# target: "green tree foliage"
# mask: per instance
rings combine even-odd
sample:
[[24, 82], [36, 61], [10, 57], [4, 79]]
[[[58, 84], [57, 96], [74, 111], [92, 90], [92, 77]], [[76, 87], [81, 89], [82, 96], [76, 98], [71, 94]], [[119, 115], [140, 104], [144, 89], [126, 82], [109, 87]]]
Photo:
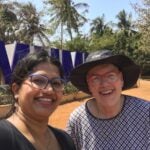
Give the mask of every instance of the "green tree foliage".
[[[0, 27], [0, 40], [2, 40], [6, 43], [13, 43], [14, 41], [23, 42], [27, 44], [34, 44], [35, 37], [42, 45], [44, 48], [47, 44], [53, 47], [74, 51], [87, 51], [87, 52], [104, 49], [110, 49], [118, 53], [124, 54], [130, 57], [135, 60], [138, 64], [142, 66], [142, 74], [146, 75], [150, 75], [150, 11], [150, 0], [141, 0], [142, 4], [135, 4], [134, 7], [136, 11], [139, 16], [136, 25], [136, 29], [133, 23], [131, 14], [129, 14], [124, 10], [120, 11], [116, 17], [118, 20], [117, 25], [116, 23], [117, 30], [114, 30], [113, 26], [110, 26], [110, 23], [105, 23], [104, 14], [98, 14], [98, 17], [92, 20], [89, 35], [81, 35], [80, 31], [80, 27], [82, 27], [87, 20], [85, 16], [86, 12], [88, 12], [88, 4], [84, 3], [76, 3], [72, 0], [45, 0], [45, 3], [48, 9], [49, 21], [50, 24], [49, 31], [46, 24], [43, 19], [43, 14], [37, 11], [35, 7], [32, 3], [21, 3], [15, 2], [13, 3], [8, 0], [0, 0], [0, 18], [1, 22]], [[58, 34], [57, 29], [61, 29], [59, 38], [54, 41], [50, 43], [47, 35], [52, 34], [51, 30], [52, 31]], [[66, 33], [70, 36], [70, 40], [63, 40], [64, 33]]]
[[142, 67], [142, 74], [145, 75], [149, 75], [150, 77], [150, 0], [141, 0], [142, 4], [136, 4], [134, 5], [135, 9], [138, 14], [138, 19], [136, 24], [141, 35], [141, 37], [138, 44], [138, 49], [135, 53], [137, 60]]
[[[72, 0], [45, 0], [47, 7], [49, 7], [50, 20], [51, 26], [54, 30], [55, 32], [58, 27], [61, 27], [61, 44], [63, 40], [63, 36], [64, 28], [66, 29], [71, 39], [73, 39], [73, 31], [78, 34], [79, 34], [79, 27], [81, 27], [87, 20], [84, 16], [85, 12], [87, 12], [88, 5], [85, 3], [79, 3], [75, 4]], [[78, 9], [80, 8], [84, 9], [83, 13], [82, 14], [78, 12]]]
[[136, 4], [135, 7], [136, 11], [138, 14], [137, 26], [139, 31], [141, 34], [141, 39], [139, 45], [139, 49], [143, 50], [144, 51], [150, 51], [150, 0], [142, 0], [143, 3], [140, 5]]
[[124, 11], [126, 10], [121, 10], [123, 11], [120, 11], [116, 17], [117, 17], [118, 21], [117, 25], [119, 29], [124, 30], [130, 30], [132, 26], [131, 25], [131, 21], [132, 23], [131, 19], [132, 17], [130, 13], [129, 15]]
[[114, 45], [115, 39], [113, 31], [111, 27], [109, 27], [109, 24], [111, 23], [105, 23], [104, 14], [100, 17], [96, 17], [98, 18], [93, 19], [90, 25], [91, 25], [90, 31], [91, 35], [90, 33], [89, 47], [89, 51], [93, 51], [103, 49], [112, 49]]
[[98, 17], [92, 21], [91, 26], [91, 30], [90, 28], [91, 33], [99, 36], [102, 36], [106, 27], [106, 25], [104, 23], [104, 15], [103, 13], [102, 17]]
[[46, 32], [46, 26], [43, 24], [41, 24], [41, 16], [42, 16], [41, 12], [38, 12], [33, 4], [29, 2], [30, 3], [25, 4], [21, 3], [16, 3], [16, 8], [17, 12], [16, 13], [19, 19], [19, 21], [17, 25], [17, 29], [15, 33], [17, 37], [17, 41], [26, 43], [27, 44], [33, 44], [35, 39], [36, 38], [42, 45], [44, 47], [49, 44], [50, 44], [50, 42], [45, 32]]
[[104, 18], [104, 14], [100, 17], [98, 17], [94, 19], [90, 25], [91, 25], [91, 30], [90, 28], [91, 35], [93, 35], [99, 37], [106, 33], [109, 34], [107, 33], [112, 33], [112, 29], [108, 26], [110, 24], [108, 23], [105, 24]]
[[114, 34], [102, 34], [104, 35], [98, 38], [97, 36], [92, 36], [92, 38], [89, 43], [90, 44], [89, 47], [90, 45], [89, 51], [94, 51], [102, 49], [111, 49], [109, 50], [113, 49], [115, 42], [115, 38]]
[[134, 52], [134, 50], [138, 49], [138, 42], [140, 38], [140, 34], [139, 33], [135, 31], [134, 35], [132, 30], [132, 34], [129, 34], [131, 33], [127, 30], [120, 30], [122, 31], [118, 31], [116, 34], [115, 39], [114, 50], [117, 54], [118, 53], [124, 54], [130, 57], [132, 57], [132, 56]]
[[150, 76], [150, 52], [149, 51], [145, 51], [137, 49], [138, 50], [135, 50], [133, 55], [132, 55], [136, 63], [140, 65], [141, 67], [142, 72], [141, 73], [142, 76]]
[[14, 35], [15, 25], [17, 21], [17, 17], [15, 13], [14, 13], [12, 9], [12, 5], [10, 4], [8, 4], [0, 3], [0, 21], [1, 19], [0, 28], [0, 40], [2, 40], [6, 43], [12, 43], [14, 40], [15, 35], [14, 37]]
[[21, 42], [28, 44], [33, 44], [35, 38], [38, 39], [39, 42], [42, 43], [42, 46], [45, 46], [45, 41], [50, 45], [49, 39], [47, 37], [45, 33], [46, 32], [46, 28], [44, 24], [41, 24], [41, 13], [39, 12], [37, 12], [36, 8], [31, 4], [33, 3], [27, 3], [27, 4], [15, 2], [8, 2], [2, 3], [0, 0], [0, 18], [1, 22], [0, 27], [0, 40], [4, 41], [6, 43], [13, 43], [14, 41]]
[[86, 37], [81, 36], [77, 36], [77, 37], [72, 39], [72, 40], [66, 42], [66, 47], [65, 48], [71, 51], [80, 51], [84, 52], [89, 50], [89, 39]]
[[137, 31], [133, 30], [134, 28], [133, 21], [132, 23], [132, 18], [130, 14], [129, 15], [123, 10], [121, 11], [120, 11], [116, 17], [118, 18], [118, 22], [117, 25], [118, 29], [116, 33], [116, 38], [114, 47], [114, 51], [117, 53], [125, 54], [126, 55], [130, 57], [132, 57], [133, 54], [135, 49], [138, 49], [138, 44], [137, 44], [140, 37], [140, 35]]

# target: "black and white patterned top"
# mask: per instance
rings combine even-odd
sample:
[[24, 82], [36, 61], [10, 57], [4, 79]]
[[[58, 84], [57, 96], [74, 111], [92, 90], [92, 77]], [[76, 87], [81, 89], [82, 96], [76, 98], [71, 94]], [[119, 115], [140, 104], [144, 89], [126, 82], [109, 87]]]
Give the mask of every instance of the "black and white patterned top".
[[67, 126], [67, 132], [70, 134], [74, 141], [76, 145], [77, 150], [150, 150], [150, 102], [145, 101], [138, 98], [133, 97], [129, 96], [125, 96], [124, 106], [123, 106], [122, 110], [116, 117], [109, 119], [99, 119], [93, 116], [89, 111], [87, 107], [87, 103], [83, 104], [74, 110], [72, 114], [70, 116]]

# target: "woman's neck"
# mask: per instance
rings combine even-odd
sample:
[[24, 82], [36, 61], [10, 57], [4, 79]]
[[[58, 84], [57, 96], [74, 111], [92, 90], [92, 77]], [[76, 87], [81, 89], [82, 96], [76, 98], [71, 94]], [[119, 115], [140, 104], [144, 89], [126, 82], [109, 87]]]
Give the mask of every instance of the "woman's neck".
[[21, 115], [18, 113], [14, 113], [11, 117], [7, 119], [10, 122], [28, 139], [32, 144], [35, 148], [37, 150], [52, 150], [50, 149], [60, 150], [60, 146], [56, 138], [51, 130], [48, 126], [46, 121], [40, 122], [39, 122], [28, 117], [25, 117]]
[[43, 134], [47, 129], [48, 125], [48, 120], [45, 119], [44, 121], [44, 119], [39, 121], [40, 120], [37, 120], [31, 117], [29, 117], [20, 111], [15, 112], [12, 116], [10, 116], [7, 120], [9, 121], [20, 130], [24, 133], [25, 132], [31, 131], [37, 133], [35, 134], [39, 133], [39, 135]]
[[106, 106], [101, 106], [101, 104], [100, 104], [95, 100], [94, 99], [90, 101], [89, 102], [88, 107], [91, 113], [96, 117], [100, 119], [107, 119], [115, 117], [121, 110], [123, 106], [124, 101], [124, 97], [122, 96], [121, 95], [119, 103], [114, 106], [108, 106], [104, 107]]

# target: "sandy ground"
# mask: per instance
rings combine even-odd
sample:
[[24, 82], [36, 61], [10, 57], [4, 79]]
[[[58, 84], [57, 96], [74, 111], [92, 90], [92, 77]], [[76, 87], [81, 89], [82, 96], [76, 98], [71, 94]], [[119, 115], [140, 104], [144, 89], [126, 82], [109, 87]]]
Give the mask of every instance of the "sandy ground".
[[[65, 129], [68, 118], [71, 112], [78, 106], [85, 102], [88, 99], [83, 99], [83, 100], [72, 102], [62, 105], [60, 105], [57, 109], [51, 116], [49, 120], [49, 124], [58, 128]], [[126, 94], [142, 98], [146, 100], [149, 100], [150, 102], [150, 81], [143, 80], [139, 80], [137, 85], [139, 86], [136, 88], [135, 88], [128, 90], [127, 90], [122, 93]]]

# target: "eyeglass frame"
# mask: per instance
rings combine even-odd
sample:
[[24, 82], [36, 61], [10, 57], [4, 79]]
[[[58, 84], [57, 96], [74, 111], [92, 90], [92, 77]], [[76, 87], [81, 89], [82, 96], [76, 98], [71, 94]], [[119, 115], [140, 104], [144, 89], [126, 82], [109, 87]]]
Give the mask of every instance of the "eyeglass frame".
[[[51, 79], [50, 80], [47, 76], [40, 74], [31, 74], [28, 76], [30, 79], [30, 80], [32, 87], [33, 87], [37, 89], [41, 89], [42, 90], [42, 89], [46, 89], [49, 84], [50, 84], [50, 85], [54, 91], [63, 91], [64, 90], [65, 80], [59, 77], [55, 77]], [[35, 81], [32, 81], [32, 77], [35, 76], [40, 76], [45, 78], [46, 80], [47, 78], [47, 81], [45, 85], [46, 86], [44, 86], [41, 88], [40, 87], [40, 86], [33, 82]], [[52, 80], [54, 80], [55, 79], [59, 79], [60, 80], [62, 84], [62, 88], [58, 89], [55, 87], [54, 86], [52, 82]], [[35, 85], [38, 87], [33, 86]]]
[[[90, 82], [95, 85], [99, 85], [103, 83], [101, 82], [104, 82], [104, 78], [105, 78], [105, 82], [110, 83], [114, 83], [119, 79], [119, 75], [121, 72], [120, 71], [117, 73], [113, 71], [114, 72], [105, 73], [107, 74], [101, 75], [97, 74], [87, 75], [87, 82]], [[99, 78], [96, 79], [98, 79], [97, 82], [98, 80], [97, 84], [95, 80], [95, 84], [94, 81], [91, 81], [90, 78], [94, 76]], [[114, 79], [113, 79], [107, 77], [112, 73], [114, 73], [116, 78]]]

